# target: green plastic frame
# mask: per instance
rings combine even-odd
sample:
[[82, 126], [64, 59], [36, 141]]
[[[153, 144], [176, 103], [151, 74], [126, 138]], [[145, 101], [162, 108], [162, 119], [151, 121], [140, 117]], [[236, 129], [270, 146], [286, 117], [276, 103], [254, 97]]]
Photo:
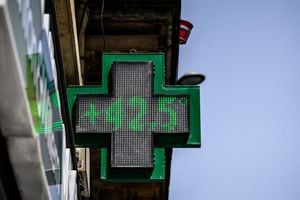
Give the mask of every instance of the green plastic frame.
[[70, 113], [70, 118], [73, 119], [73, 111], [75, 102], [78, 95], [91, 94], [108, 94], [109, 73], [113, 62], [118, 61], [152, 61], [155, 67], [154, 72], [154, 95], [187, 95], [190, 99], [189, 106], [190, 104], [189, 112], [190, 134], [154, 134], [154, 168], [148, 169], [141, 169], [140, 174], [138, 170], [132, 171], [129, 169], [119, 172], [109, 167], [109, 160], [110, 134], [75, 134], [75, 143], [77, 147], [90, 147], [101, 148], [100, 158], [101, 160], [101, 166], [100, 179], [105, 181], [128, 182], [147, 182], [164, 181], [165, 177], [165, 153], [164, 148], [169, 147], [200, 147], [201, 143], [200, 130], [200, 91], [198, 86], [175, 85], [169, 86], [165, 86], [164, 55], [163, 53], [136, 53], [132, 54], [124, 53], [103, 53], [102, 66], [102, 74], [101, 85], [97, 86], [70, 86], [67, 90], [68, 102], [68, 106]]

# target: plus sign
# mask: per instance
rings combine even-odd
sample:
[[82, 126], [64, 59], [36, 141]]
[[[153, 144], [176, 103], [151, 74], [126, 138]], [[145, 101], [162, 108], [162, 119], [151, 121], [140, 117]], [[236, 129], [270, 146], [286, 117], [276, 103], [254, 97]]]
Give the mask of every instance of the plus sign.
[[89, 111], [87, 111], [85, 112], [83, 117], [88, 117], [92, 125], [96, 124], [95, 123], [95, 119], [102, 114], [102, 111], [96, 111], [95, 105], [92, 103], [91, 102]]
[[111, 167], [153, 167], [153, 151], [154, 147], [153, 134], [166, 134], [189, 133], [189, 110], [188, 106], [189, 98], [187, 95], [157, 95], [153, 93], [154, 79], [154, 66], [152, 62], [115, 62], [112, 67], [112, 87], [109, 95], [82, 95], [78, 97], [76, 105], [76, 126], [75, 131], [80, 134], [89, 133], [101, 134], [108, 133], [112, 133], [111, 144]]

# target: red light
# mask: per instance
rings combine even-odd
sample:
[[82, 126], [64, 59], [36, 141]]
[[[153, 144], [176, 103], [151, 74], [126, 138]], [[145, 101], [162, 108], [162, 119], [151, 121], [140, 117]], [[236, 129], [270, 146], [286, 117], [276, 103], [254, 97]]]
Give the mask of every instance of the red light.
[[179, 40], [179, 44], [185, 44], [187, 41], [191, 31], [193, 27], [193, 25], [189, 22], [185, 20], [180, 20], [180, 29]]

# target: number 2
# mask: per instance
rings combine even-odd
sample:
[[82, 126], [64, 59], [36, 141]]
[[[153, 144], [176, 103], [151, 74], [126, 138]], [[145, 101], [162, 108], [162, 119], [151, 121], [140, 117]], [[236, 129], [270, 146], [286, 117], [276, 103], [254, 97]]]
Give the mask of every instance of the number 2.
[[133, 107], [139, 107], [139, 111], [135, 117], [129, 122], [128, 127], [133, 131], [142, 131], [144, 128], [144, 124], [141, 124], [139, 121], [145, 116], [147, 109], [147, 103], [145, 99], [141, 97], [138, 96], [134, 96], [129, 99], [129, 105]]

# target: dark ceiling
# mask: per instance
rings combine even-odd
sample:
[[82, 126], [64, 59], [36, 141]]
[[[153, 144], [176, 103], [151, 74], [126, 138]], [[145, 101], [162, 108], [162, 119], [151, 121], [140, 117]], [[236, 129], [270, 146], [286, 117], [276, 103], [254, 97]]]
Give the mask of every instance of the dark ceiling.
[[[77, 1], [77, 9], [88, 10], [88, 20], [85, 31], [85, 54], [83, 58], [85, 62], [84, 71], [84, 80], [85, 84], [99, 84], [100, 80], [101, 64], [101, 56], [102, 52], [129, 52], [132, 50], [139, 52], [164, 52], [166, 56], [166, 82], [170, 83], [174, 83], [177, 73], [178, 47], [178, 29], [180, 9], [180, 1], [163, 0], [159, 1], [125, 0], [119, 0], [101, 1], [89, 0], [85, 2]], [[78, 28], [82, 27], [82, 15], [77, 17]]]

